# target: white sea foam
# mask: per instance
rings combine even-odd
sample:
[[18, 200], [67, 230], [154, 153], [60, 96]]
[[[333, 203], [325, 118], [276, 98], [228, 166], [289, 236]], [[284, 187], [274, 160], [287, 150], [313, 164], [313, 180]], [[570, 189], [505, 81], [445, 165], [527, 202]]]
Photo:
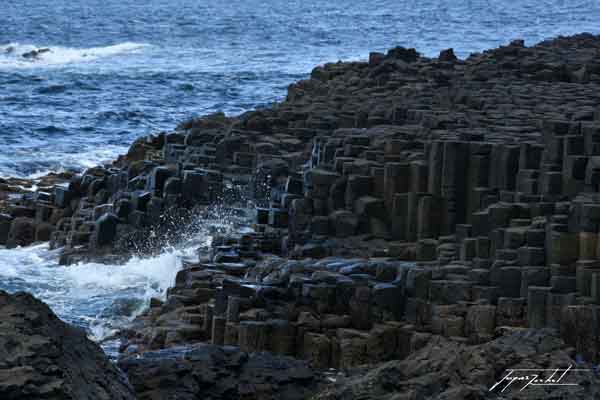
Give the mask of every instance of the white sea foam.
[[178, 250], [168, 249], [158, 256], [149, 258], [133, 258], [123, 265], [109, 265], [94, 263], [81, 263], [69, 266], [61, 266], [56, 263], [59, 250], [49, 250], [47, 243], [23, 248], [11, 249], [0, 248], [0, 289], [12, 291], [27, 291], [49, 304], [58, 315], [70, 322], [86, 327], [94, 340], [102, 340], [111, 335], [126, 322], [139, 314], [148, 304], [151, 297], [165, 298], [167, 289], [174, 284], [175, 277], [181, 266], [181, 257], [190, 255], [192, 250]]
[[[80, 152], [76, 153], [63, 151], [60, 148], [49, 151], [38, 150], [34, 155], [25, 154], [19, 158], [21, 165], [27, 166], [28, 172], [19, 171], [12, 163], [10, 157], [0, 155], [0, 178], [14, 178], [38, 179], [50, 173], [59, 173], [67, 171], [82, 170], [100, 165], [115, 159], [120, 155], [127, 153], [128, 147], [124, 145], [106, 145], [99, 146], [87, 145], [81, 147]], [[35, 164], [44, 164], [39, 167]]]
[[135, 257], [122, 266], [108, 266], [104, 264], [90, 263], [85, 263], [64, 267], [64, 276], [71, 284], [72, 295], [79, 296], [99, 295], [109, 291], [134, 289], [143, 291], [143, 296], [148, 300], [152, 297], [162, 297], [166, 289], [174, 283], [175, 276], [181, 265], [180, 259], [174, 251], [168, 251], [156, 257], [142, 259]]
[[[69, 64], [87, 62], [93, 61], [102, 58], [114, 56], [122, 54], [129, 54], [141, 51], [150, 45], [142, 43], [127, 42], [103, 47], [81, 48], [74, 48], [58, 46], [44, 45], [38, 46], [30, 44], [12, 43], [0, 45], [0, 68], [26, 68]], [[24, 54], [41, 49], [50, 49], [48, 51], [41, 53], [34, 57], [23, 57]]]

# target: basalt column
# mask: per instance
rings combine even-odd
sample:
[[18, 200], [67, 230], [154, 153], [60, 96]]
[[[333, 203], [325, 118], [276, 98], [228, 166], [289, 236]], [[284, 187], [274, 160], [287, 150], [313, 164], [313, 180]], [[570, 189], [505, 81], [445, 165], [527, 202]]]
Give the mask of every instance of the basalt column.
[[[443, 155], [440, 188], [441, 196], [446, 199], [447, 209], [447, 218], [443, 223], [441, 230], [443, 234], [448, 234], [454, 232], [456, 224], [465, 222], [466, 218], [466, 197], [469, 150], [467, 142], [449, 141], [443, 143]], [[434, 190], [438, 189], [434, 187]]]

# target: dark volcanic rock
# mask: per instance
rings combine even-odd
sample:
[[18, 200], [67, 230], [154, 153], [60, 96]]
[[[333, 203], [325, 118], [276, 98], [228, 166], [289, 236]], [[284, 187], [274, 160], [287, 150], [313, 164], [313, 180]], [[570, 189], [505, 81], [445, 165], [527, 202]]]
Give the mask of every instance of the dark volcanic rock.
[[[91, 168], [58, 189], [12, 196], [25, 181], [0, 181], [0, 214], [0, 239], [23, 245], [50, 236], [52, 248], [64, 247], [61, 262], [75, 262], [97, 250], [99, 256], [132, 251], [150, 252], [206, 226], [214, 237], [209, 250], [200, 247], [198, 262], [186, 261], [164, 303], [154, 301], [124, 336], [122, 351], [128, 355], [202, 342], [238, 346], [249, 353], [265, 351], [304, 359], [316, 368], [345, 369], [409, 358], [381, 368], [347, 386], [365, 392], [365, 398], [482, 398], [503, 368], [529, 363], [536, 366], [560, 364], [571, 357], [600, 364], [600, 76], [600, 36], [586, 34], [549, 40], [527, 48], [521, 40], [459, 60], [450, 48], [431, 60], [413, 49], [398, 47], [385, 53], [372, 53], [368, 62], [337, 62], [314, 68], [309, 79], [292, 84], [283, 103], [228, 118], [222, 113], [190, 120], [173, 131], [138, 139], [128, 153], [110, 166]], [[199, 367], [180, 352], [160, 362], [144, 354], [141, 361], [127, 360], [138, 388], [150, 397], [199, 395], [218, 398], [275, 393], [263, 374], [250, 387], [237, 383], [249, 362], [236, 361], [235, 369], [224, 366]], [[529, 351], [532, 338], [524, 336], [525, 349], [494, 340], [497, 327], [558, 329], [572, 350]], [[219, 214], [216, 226], [199, 217], [217, 204], [245, 208], [256, 204], [256, 219], [251, 231], [224, 233], [217, 226], [233, 217]], [[592, 397], [595, 393], [583, 385], [575, 388], [574, 396]], [[223, 362], [242, 356], [210, 350]], [[428, 338], [443, 336], [421, 351]], [[136, 362], [152, 370], [132, 369]], [[539, 342], [559, 340], [549, 334]], [[525, 395], [546, 394], [527, 390]]]
[[183, 400], [202, 399], [206, 400], [227, 399], [265, 399], [297, 400], [306, 399], [318, 389], [319, 379], [304, 362], [287, 357], [279, 357], [264, 353], [245, 353], [234, 347], [222, 347], [204, 344], [188, 347], [179, 347], [153, 352], [147, 352], [139, 356], [134, 356], [120, 360], [119, 365], [128, 375], [140, 400], [151, 399], [172, 399]]
[[21, 293], [13, 295], [0, 291], [0, 398], [4, 400], [54, 399], [59, 400], [103, 400], [135, 399], [135, 397], [123, 374], [108, 360], [100, 348], [86, 337], [84, 331], [68, 325], [60, 320], [46, 305], [29, 294]]
[[[481, 345], [469, 346], [439, 337], [432, 338], [427, 345], [402, 361], [392, 361], [367, 371], [363, 369], [355, 371], [350, 377], [315, 397], [319, 400], [332, 400], [375, 399], [380, 400], [403, 399], [472, 399], [600, 399], [600, 378], [590, 365], [578, 364], [571, 357], [570, 351], [552, 330], [522, 330]], [[507, 375], [509, 369], [546, 369], [551, 371], [543, 377], [548, 379], [553, 369], [561, 368], [555, 379], [569, 366], [573, 367], [563, 378], [561, 383], [578, 384], [574, 386], [529, 386], [521, 390], [528, 380], [515, 381], [502, 393], [507, 381], [490, 390], [493, 386]], [[514, 376], [523, 377], [523, 372], [514, 371]]]
[[35, 238], [35, 229], [36, 231], [35, 223], [32, 219], [24, 217], [18, 217], [13, 220], [11, 226], [8, 236], [7, 247], [12, 248], [19, 246], [26, 246], [34, 242]]
[[120, 219], [115, 215], [111, 213], [103, 214], [95, 223], [96, 226], [94, 238], [97, 245], [98, 246], [106, 245], [111, 243], [114, 239], [117, 233], [117, 225]]
[[7, 243], [11, 226], [12, 218], [10, 215], [2, 214], [0, 214], [0, 244], [3, 245]]

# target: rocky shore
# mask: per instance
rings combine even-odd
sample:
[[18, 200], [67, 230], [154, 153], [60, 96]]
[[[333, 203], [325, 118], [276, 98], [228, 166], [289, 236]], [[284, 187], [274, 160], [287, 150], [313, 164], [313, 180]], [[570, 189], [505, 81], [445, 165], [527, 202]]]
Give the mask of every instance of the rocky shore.
[[[595, 367], [600, 358], [600, 36], [583, 34], [549, 40], [527, 48], [521, 40], [459, 61], [449, 48], [435, 58], [423, 58], [415, 49], [397, 48], [370, 55], [368, 62], [338, 62], [314, 68], [309, 79], [290, 85], [285, 102], [234, 117], [214, 114], [182, 123], [176, 130], [138, 139], [121, 159], [20, 195], [10, 182], [0, 183], [3, 202], [0, 217], [0, 243], [12, 247], [49, 239], [52, 248], [64, 248], [61, 263], [124, 257], [134, 248], [155, 248], [163, 237], [176, 237], [184, 224], [218, 207], [252, 210], [251, 229], [213, 237], [210, 253], [200, 252], [198, 262], [186, 262], [164, 302], [154, 298], [148, 310], [122, 331], [121, 366], [139, 399], [197, 398], [224, 399], [369, 399], [600, 398], [600, 378]], [[574, 369], [563, 377], [573, 386], [540, 386], [491, 389], [512, 369], [560, 370]], [[10, 370], [0, 365], [0, 389], [27, 384], [11, 382]], [[10, 368], [24, 367], [17, 360]]]
[[88, 400], [96, 399], [127, 400], [134, 399], [135, 395], [125, 375], [106, 358], [99, 346], [89, 340], [83, 330], [68, 325], [58, 319], [46, 305], [29, 294], [21, 293], [11, 295], [0, 290], [0, 398], [8, 400], [37, 399]]

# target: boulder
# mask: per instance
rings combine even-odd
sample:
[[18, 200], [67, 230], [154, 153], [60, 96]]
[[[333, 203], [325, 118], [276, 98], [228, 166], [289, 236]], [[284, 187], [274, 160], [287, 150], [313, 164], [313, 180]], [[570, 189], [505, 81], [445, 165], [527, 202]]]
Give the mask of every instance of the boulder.
[[23, 217], [19, 217], [12, 220], [12, 221], [6, 244], [8, 248], [12, 248], [20, 246], [27, 246], [34, 242], [35, 240], [36, 225], [34, 220], [30, 218]]
[[46, 305], [29, 294], [19, 293], [12, 295], [0, 290], [0, 361], [0, 398], [8, 400], [33, 399], [64, 400], [132, 400], [136, 397], [122, 372], [108, 359], [98, 345], [87, 339], [85, 332], [61, 321]]
[[52, 225], [48, 223], [41, 223], [36, 226], [35, 239], [35, 241], [45, 242], [50, 240], [52, 233], [54, 229], [53, 225]]
[[275, 356], [269, 353], [245, 353], [234, 347], [222, 347], [206, 344], [198, 344], [187, 347], [177, 347], [166, 350], [147, 352], [141, 355], [127, 357], [119, 361], [119, 365], [127, 374], [140, 400], [167, 399], [189, 400], [204, 399], [218, 400], [247, 398], [252, 399], [299, 400], [308, 398], [315, 393], [321, 382], [319, 377], [304, 362], [288, 357]]
[[399, 46], [392, 49], [388, 50], [387, 54], [387, 58], [397, 59], [401, 60], [405, 62], [412, 62], [416, 61], [419, 57], [419, 53], [413, 48], [406, 48]]
[[457, 60], [457, 58], [454, 53], [454, 50], [451, 48], [443, 50], [442, 50], [439, 55], [438, 60], [444, 62], [452, 62]]

